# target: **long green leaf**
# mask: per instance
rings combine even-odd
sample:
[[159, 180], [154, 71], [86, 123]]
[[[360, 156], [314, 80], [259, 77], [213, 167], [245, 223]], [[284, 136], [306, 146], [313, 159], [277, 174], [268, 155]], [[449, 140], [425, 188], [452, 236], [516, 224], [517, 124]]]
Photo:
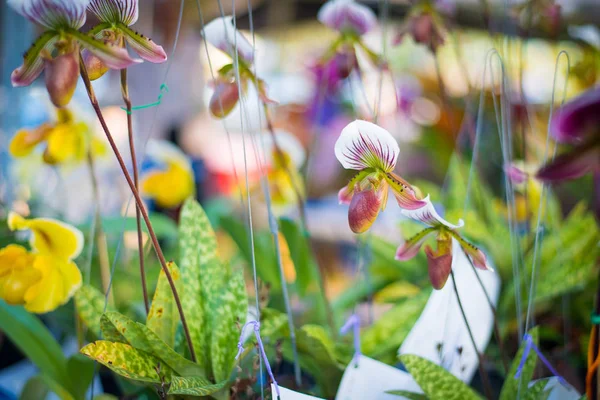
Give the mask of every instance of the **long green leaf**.
[[[157, 285], [150, 309], [147, 318], [146, 325], [153, 331], [170, 347], [174, 347], [176, 331], [180, 320], [178, 311], [169, 282], [166, 277], [165, 273], [161, 270], [159, 276]], [[175, 263], [169, 262], [167, 266], [180, 296], [183, 295], [183, 286], [180, 273]]]
[[419, 393], [411, 392], [404, 390], [390, 390], [388, 391], [384, 392], [388, 394], [400, 396], [406, 399], [413, 400], [428, 400], [428, 398], [426, 395]]
[[159, 359], [143, 351], [136, 349], [129, 345], [121, 343], [115, 343], [101, 340], [89, 344], [80, 350], [81, 353], [97, 361], [118, 374], [129, 379], [160, 384], [170, 382], [173, 371]]
[[[157, 213], [150, 213], [149, 217], [156, 235], [161, 238], [169, 239], [173, 239], [177, 238], [178, 232], [176, 223], [172, 219], [165, 215]], [[122, 233], [123, 229], [126, 231], [137, 231], [137, 223], [135, 217], [102, 217], [102, 226], [106, 235], [118, 235]], [[90, 228], [90, 224], [78, 225], [78, 228], [83, 231], [89, 231]], [[147, 227], [142, 223], [142, 229], [147, 233]]]
[[546, 379], [541, 379], [536, 381], [530, 386], [525, 390], [523, 395], [518, 398], [526, 400], [546, 400], [549, 396], [552, 390], [546, 390], [546, 386], [548, 385], [548, 378]]
[[105, 297], [102, 293], [93, 287], [88, 285], [83, 285], [74, 295], [77, 312], [79, 316], [87, 328], [94, 333], [96, 337], [100, 337], [101, 329], [100, 321], [103, 313], [104, 313]]
[[410, 373], [419, 385], [425, 394], [432, 400], [480, 400], [481, 396], [476, 393], [467, 385], [442, 367], [430, 361], [415, 355], [403, 355], [399, 357]]
[[173, 395], [207, 396], [217, 392], [225, 387], [228, 381], [224, 381], [214, 384], [205, 379], [196, 377], [186, 377], [188, 378], [174, 376], [169, 389], [168, 394]]
[[77, 377], [71, 381], [73, 381], [73, 394], [76, 399], [85, 399], [85, 394], [92, 381], [95, 371], [95, 363], [88, 358], [80, 354], [75, 354], [69, 358], [67, 362], [67, 368], [71, 377]]
[[[501, 391], [499, 399], [502, 400], [510, 400], [518, 398], [519, 386], [521, 387], [521, 393], [525, 392], [529, 383], [532, 379], [537, 361], [537, 353], [531, 348], [521, 371], [521, 378], [515, 378], [517, 371], [522, 359], [527, 344], [524, 340], [513, 361]], [[538, 345], [538, 329], [534, 327], [529, 333], [534, 344]]]
[[296, 272], [296, 286], [300, 295], [303, 297], [311, 285], [317, 289], [316, 281], [319, 277], [317, 271], [318, 266], [315, 261], [311, 256], [312, 252], [307, 237], [302, 232], [298, 225], [289, 219], [280, 218], [280, 229], [286, 240], [288, 247]]

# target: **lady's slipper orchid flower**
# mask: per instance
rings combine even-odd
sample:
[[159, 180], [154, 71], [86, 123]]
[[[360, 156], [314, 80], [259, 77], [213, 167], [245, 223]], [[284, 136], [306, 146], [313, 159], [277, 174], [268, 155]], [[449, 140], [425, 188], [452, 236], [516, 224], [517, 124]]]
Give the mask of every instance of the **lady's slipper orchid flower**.
[[111, 68], [123, 69], [137, 61], [130, 58], [125, 49], [95, 39], [78, 31], [85, 22], [86, 16], [86, 10], [89, 0], [8, 0], [8, 4], [19, 13], [31, 21], [42, 26], [46, 29], [31, 47], [24, 55], [24, 64], [11, 73], [11, 81], [13, 86], [29, 86], [46, 68], [45, 79], [48, 92], [53, 103], [58, 107], [62, 107], [68, 104], [74, 92], [79, 75], [79, 54], [80, 46], [87, 49], [101, 59], [103, 63]]
[[9, 150], [13, 157], [23, 157], [29, 155], [36, 147], [42, 143], [46, 142], [46, 147], [43, 153], [43, 159], [46, 164], [59, 164], [72, 161], [79, 161], [85, 158], [88, 149], [91, 145], [92, 155], [102, 154], [104, 150], [104, 143], [98, 139], [90, 135], [89, 127], [83, 122], [76, 121], [72, 113], [67, 108], [57, 108], [57, 122], [49, 123], [45, 123], [38, 127], [33, 129], [22, 129], [17, 132], [10, 143]]
[[[217, 118], [224, 118], [233, 110], [239, 100], [239, 96], [245, 92], [248, 82], [252, 82], [256, 87], [260, 98], [265, 104], [274, 102], [267, 95], [267, 88], [265, 82], [254, 75], [250, 68], [254, 60], [254, 49], [248, 40], [238, 31], [234, 28], [233, 17], [228, 16], [220, 18], [216, 18], [204, 27], [204, 39], [212, 45], [230, 56], [232, 63], [226, 65], [219, 70], [213, 83], [214, 91], [209, 104], [210, 113]], [[237, 64], [238, 68], [234, 68], [233, 62]], [[240, 82], [237, 82], [237, 75], [239, 75]]]
[[317, 17], [319, 21], [328, 27], [344, 34], [352, 34], [361, 36], [373, 29], [377, 24], [377, 18], [373, 11], [367, 6], [360, 4], [353, 0], [330, 0], [323, 5], [319, 11]]
[[578, 178], [590, 172], [600, 173], [600, 86], [588, 91], [566, 104], [557, 111], [551, 122], [550, 127], [551, 134], [558, 143], [570, 144], [574, 147], [569, 151], [558, 156], [552, 161], [540, 169], [537, 174], [538, 178], [544, 181], [560, 181]]
[[356, 233], [365, 232], [373, 224], [379, 213], [386, 206], [389, 188], [391, 188], [400, 207], [404, 209], [414, 210], [426, 206], [426, 202], [418, 199], [414, 188], [407, 182], [393, 172], [399, 155], [399, 147], [397, 143], [388, 131], [372, 123], [358, 119], [344, 127], [335, 145], [335, 155], [344, 168], [359, 171], [346, 187], [342, 188], [338, 194], [339, 203], [350, 204], [348, 218], [351, 230]]
[[449, 5], [440, 1], [433, 3], [426, 1], [416, 2], [410, 11], [403, 26], [394, 39], [394, 45], [401, 44], [406, 35], [410, 35], [416, 43], [426, 45], [434, 53], [439, 46], [443, 45], [446, 32], [446, 28], [440, 11], [446, 11]]
[[0, 297], [10, 304], [23, 304], [28, 311], [36, 313], [45, 313], [53, 310], [68, 301], [81, 284], [81, 274], [77, 266], [72, 260], [81, 253], [84, 241], [82, 232], [69, 225], [53, 219], [45, 218], [40, 218], [28, 220], [14, 213], [9, 213], [8, 224], [10, 230], [30, 230], [32, 234], [30, 241], [31, 251], [27, 251], [24, 247], [17, 245], [10, 245], [0, 250]]
[[466, 255], [471, 258], [475, 267], [485, 270], [493, 270], [488, 266], [485, 254], [479, 249], [461, 237], [456, 231], [464, 225], [463, 221], [459, 220], [458, 224], [454, 225], [443, 219], [437, 212], [428, 197], [424, 199], [426, 206], [415, 210], [401, 210], [402, 214], [411, 219], [422, 222], [428, 227], [407, 240], [403, 245], [398, 248], [396, 255], [397, 260], [404, 261], [413, 258], [418, 252], [423, 244], [429, 237], [436, 235], [437, 247], [435, 251], [428, 245], [424, 248], [428, 261], [428, 270], [431, 283], [434, 288], [439, 290], [444, 286], [451, 271], [453, 252], [452, 254], [453, 241], [456, 240]]
[[[150, 39], [129, 28], [132, 25], [138, 20], [138, 0], [91, 0], [88, 8], [101, 22], [88, 33], [96, 38], [121, 47], [125, 47], [125, 42], [142, 58], [147, 61], [154, 63], [161, 63], [167, 60], [167, 55], [162, 46], [156, 44]], [[102, 60], [92, 53], [84, 51], [83, 56], [91, 80], [97, 79], [103, 75], [109, 68]]]
[[[516, 193], [515, 200], [515, 211], [517, 224], [527, 224], [531, 220], [535, 221], [537, 218], [542, 191], [542, 184], [535, 176], [536, 166], [519, 161], [516, 161], [504, 167], [507, 177], [513, 185]], [[508, 211], [502, 203], [499, 207], [502, 213], [508, 217]], [[545, 207], [544, 203], [541, 207]]]
[[193, 195], [195, 190], [194, 183], [194, 176], [191, 164], [186, 155], [178, 148], [170, 142], [164, 141], [153, 140], [148, 143], [147, 154], [150, 160], [160, 165], [160, 168], [152, 169], [141, 179], [141, 188], [142, 194], [154, 200], [159, 207], [166, 208], [172, 208], [177, 206], [184, 202], [187, 198]]

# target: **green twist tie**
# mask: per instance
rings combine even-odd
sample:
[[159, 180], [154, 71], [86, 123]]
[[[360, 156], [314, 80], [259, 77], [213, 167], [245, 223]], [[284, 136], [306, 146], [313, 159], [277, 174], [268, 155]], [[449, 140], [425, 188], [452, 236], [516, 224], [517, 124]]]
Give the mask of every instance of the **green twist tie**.
[[600, 315], [592, 313], [591, 316], [591, 323], [595, 325], [600, 325]]
[[157, 101], [155, 102], [137, 106], [131, 107], [131, 112], [126, 109], [128, 108], [122, 107], [120, 108], [125, 111], [127, 114], [131, 114], [132, 111], [149, 108], [157, 106], [161, 104], [162, 99], [163, 95], [169, 92], [169, 89], [166, 83], [164, 83], [160, 85], [160, 90]]

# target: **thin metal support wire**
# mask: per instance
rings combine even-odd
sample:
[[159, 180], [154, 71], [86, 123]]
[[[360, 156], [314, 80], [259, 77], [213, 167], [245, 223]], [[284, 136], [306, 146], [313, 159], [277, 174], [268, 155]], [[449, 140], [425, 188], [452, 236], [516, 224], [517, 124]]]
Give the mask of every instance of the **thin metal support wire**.
[[387, 42], [386, 38], [387, 34], [387, 23], [389, 15], [389, 5], [388, 0], [379, 0], [380, 14], [380, 21], [381, 37], [382, 55], [380, 63], [378, 67], [380, 74], [379, 73], [378, 90], [378, 96], [376, 100], [375, 108], [374, 123], [377, 123], [378, 121], [381, 110], [381, 105], [383, 85], [383, 81], [384, 67], [387, 63]]

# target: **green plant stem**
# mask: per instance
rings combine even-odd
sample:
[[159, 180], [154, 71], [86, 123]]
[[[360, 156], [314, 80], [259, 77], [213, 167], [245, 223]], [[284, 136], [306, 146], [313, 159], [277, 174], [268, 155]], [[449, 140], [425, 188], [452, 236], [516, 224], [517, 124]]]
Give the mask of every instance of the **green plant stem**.
[[[127, 68], [121, 70], [121, 89], [123, 100], [127, 109], [127, 119], [129, 144], [132, 162], [133, 179], [136, 190], [139, 192], [139, 178], [133, 131], [132, 120], [132, 106], [129, 94], [127, 79]], [[139, 264], [142, 290], [146, 314], [149, 314], [149, 299], [147, 289], [143, 247], [143, 236], [141, 222], [141, 215], [140, 208], [136, 203], [136, 222], [138, 245]]]
[[90, 173], [90, 180], [92, 187], [92, 192], [97, 204], [94, 215], [94, 233], [98, 255], [103, 292], [107, 297], [109, 303], [113, 304], [114, 300], [112, 294], [112, 289], [110, 283], [110, 262], [108, 252], [108, 247], [106, 237], [102, 225], [102, 221], [100, 207], [100, 200], [99, 185], [96, 173], [94, 159], [90, 149], [87, 153], [87, 160]]
[[192, 361], [196, 362], [196, 356], [185, 316], [177, 290], [171, 274], [167, 266], [167, 263], [145, 208], [142, 200], [128, 171], [118, 148], [109, 130], [101, 110], [90, 80], [82, 57], [80, 57], [80, 70], [89, 98], [117, 160], [124, 176], [128, 184], [147, 227], [148, 232], [162, 269], [166, 276], [173, 294], [174, 300], [177, 306], [183, 329], [189, 349]]
[[[313, 257], [316, 263], [316, 258], [312, 249], [312, 245], [305, 212], [305, 202], [300, 190], [297, 186], [289, 167], [285, 161], [284, 154], [278, 144], [274, 129], [267, 105], [264, 104], [265, 116], [268, 130], [271, 136], [277, 155], [285, 166], [286, 170], [291, 182], [296, 195], [300, 214], [300, 219], [303, 233], [305, 236]], [[327, 297], [324, 272], [322, 272], [317, 263], [318, 281], [319, 286], [323, 299], [327, 318], [327, 322], [331, 331], [332, 337], [337, 338], [337, 332], [335, 325], [333, 310]]]
[[478, 367], [482, 382], [483, 387], [487, 398], [491, 400], [493, 399], [492, 392], [489, 381], [489, 377], [483, 365], [483, 358], [477, 347], [474, 337], [472, 332], [465, 312], [462, 305], [458, 291], [455, 278], [453, 270], [451, 271], [451, 275], [453, 287], [461, 313], [471, 341], [478, 358]]

